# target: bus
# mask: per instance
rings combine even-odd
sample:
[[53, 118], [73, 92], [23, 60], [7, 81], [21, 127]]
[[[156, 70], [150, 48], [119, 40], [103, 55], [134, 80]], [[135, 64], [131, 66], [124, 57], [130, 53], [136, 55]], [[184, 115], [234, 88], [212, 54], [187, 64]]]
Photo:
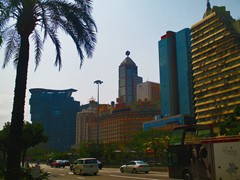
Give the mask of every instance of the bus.
[[168, 156], [169, 178], [175, 178], [187, 180], [201, 180], [199, 179], [208, 180], [240, 180], [240, 136], [216, 136], [213, 131], [213, 127], [210, 125], [195, 125], [186, 125], [178, 126], [174, 128], [171, 134], [169, 141], [168, 152]]

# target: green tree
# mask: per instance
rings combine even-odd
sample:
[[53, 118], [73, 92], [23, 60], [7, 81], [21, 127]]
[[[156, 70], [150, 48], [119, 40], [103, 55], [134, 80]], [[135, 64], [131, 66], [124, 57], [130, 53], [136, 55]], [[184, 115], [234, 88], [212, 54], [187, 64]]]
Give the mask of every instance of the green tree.
[[44, 135], [44, 130], [41, 124], [36, 123], [32, 124], [27, 122], [24, 125], [23, 129], [22, 152], [22, 166], [24, 166], [25, 161], [25, 157], [28, 149], [31, 147], [33, 147], [41, 143], [43, 143], [47, 142], [48, 137]]
[[222, 135], [239, 135], [240, 131], [240, 123], [239, 119], [240, 113], [240, 106], [236, 106], [234, 109], [234, 110], [233, 114], [231, 114], [222, 122], [221, 122], [219, 126], [221, 136]]
[[[34, 124], [28, 123], [30, 122], [25, 122], [23, 128], [22, 147], [22, 153], [21, 151], [22, 159], [22, 166], [24, 165], [25, 157], [27, 150], [31, 147], [33, 147], [41, 143], [43, 143], [47, 141], [47, 136], [44, 135], [44, 130], [41, 124], [36, 123]], [[1, 153], [5, 160], [6, 160], [8, 146], [9, 146], [8, 142], [9, 138], [10, 123], [9, 122], [5, 124], [2, 131], [0, 131], [0, 143], [1, 141], [0, 149]]]
[[159, 159], [160, 157], [163, 162], [165, 160], [166, 150], [167, 150], [169, 137], [170, 132], [166, 131], [162, 131], [158, 129], [151, 129], [147, 131], [141, 131], [137, 133], [134, 137], [132, 142], [131, 143], [131, 148], [137, 152], [142, 156], [147, 153], [145, 152], [148, 150], [152, 151], [155, 159], [155, 162], [157, 162], [158, 157]]
[[57, 35], [58, 29], [62, 30], [71, 37], [76, 46], [76, 48], [80, 58], [80, 68], [84, 58], [83, 49], [88, 57], [92, 57], [94, 48], [96, 43], [96, 25], [91, 15], [92, 4], [91, 0], [76, 0], [68, 2], [64, 0], [6, 0], [2, 2], [2, 9], [7, 13], [1, 13], [0, 22], [0, 35], [3, 39], [3, 44], [6, 43], [5, 55], [3, 67], [6, 67], [7, 64], [12, 58], [16, 66], [16, 75], [13, 105], [9, 141], [6, 180], [19, 179], [20, 175], [21, 148], [23, 124], [24, 120], [24, 113], [27, 78], [29, 59], [29, 50], [30, 46], [29, 37], [31, 37], [34, 43], [35, 55], [35, 63], [37, 68], [41, 59], [41, 54], [44, 43], [48, 35], [55, 46], [56, 53], [55, 64], [60, 70], [62, 65], [61, 52], [61, 46], [60, 41]]
[[[22, 167], [24, 166], [26, 151], [31, 147], [33, 147], [40, 143], [45, 142], [47, 141], [47, 137], [43, 134], [44, 130], [41, 124], [31, 124], [27, 122], [25, 122], [23, 127], [22, 150], [21, 154], [22, 156]], [[1, 156], [0, 154], [1, 160], [1, 174], [3, 174], [3, 170], [5, 170], [6, 166], [7, 155], [7, 151], [9, 147], [8, 141], [9, 139], [10, 128], [10, 124], [9, 122], [4, 125], [3, 130], [0, 131], [0, 150]]]
[[9, 135], [10, 123], [8, 122], [7, 124], [6, 122], [3, 128], [0, 132], [0, 179], [3, 179], [3, 175], [6, 167], [7, 157], [7, 151], [8, 139]]

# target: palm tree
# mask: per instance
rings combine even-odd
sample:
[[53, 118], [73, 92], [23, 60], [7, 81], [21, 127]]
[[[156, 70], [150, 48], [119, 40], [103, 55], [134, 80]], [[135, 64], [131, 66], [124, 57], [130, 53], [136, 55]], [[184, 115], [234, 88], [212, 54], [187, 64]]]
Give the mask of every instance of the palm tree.
[[15, 179], [20, 179], [20, 167], [21, 147], [22, 133], [24, 118], [24, 112], [26, 89], [29, 58], [29, 46], [30, 48], [29, 38], [31, 37], [33, 41], [35, 52], [35, 63], [37, 68], [41, 59], [41, 54], [44, 42], [49, 36], [55, 46], [56, 52], [55, 65], [61, 69], [61, 45], [57, 33], [58, 28], [62, 30], [67, 34], [70, 35], [76, 46], [77, 51], [80, 58], [80, 68], [84, 59], [83, 49], [88, 58], [92, 57], [94, 48], [96, 43], [96, 37], [97, 27], [91, 15], [92, 5], [92, 0], [73, 0], [69, 1], [63, 0], [3, 0], [0, 8], [3, 9], [3, 13], [0, 13], [0, 37], [2, 36], [3, 40], [2, 44], [6, 44], [5, 54], [3, 66], [4, 69], [11, 58], [16, 66], [16, 75], [14, 95], [14, 100], [12, 113], [7, 163], [7, 168], [6, 179], [10, 180]]

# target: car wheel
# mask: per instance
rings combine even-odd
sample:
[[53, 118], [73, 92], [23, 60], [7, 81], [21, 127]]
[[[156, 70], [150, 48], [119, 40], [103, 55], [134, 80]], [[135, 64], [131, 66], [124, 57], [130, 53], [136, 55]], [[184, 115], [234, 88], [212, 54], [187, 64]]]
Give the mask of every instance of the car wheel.
[[123, 173], [124, 173], [124, 169], [122, 168], [120, 168], [120, 172]]
[[94, 175], [97, 175], [97, 173], [94, 173]]
[[72, 169], [72, 171], [75, 175], [76, 174], [75, 169]]
[[186, 180], [192, 180], [192, 177], [189, 171], [185, 171], [183, 175], [183, 179]]
[[79, 173], [81, 175], [83, 175], [82, 170], [80, 170]]
[[148, 172], [150, 171], [145, 171], [146, 174], [150, 173]]
[[137, 174], [137, 171], [134, 167], [133, 172], [135, 174]]

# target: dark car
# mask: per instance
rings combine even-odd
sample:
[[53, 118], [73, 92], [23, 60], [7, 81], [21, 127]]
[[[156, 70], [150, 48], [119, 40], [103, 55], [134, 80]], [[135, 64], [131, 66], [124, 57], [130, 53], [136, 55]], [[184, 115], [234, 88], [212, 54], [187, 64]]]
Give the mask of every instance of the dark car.
[[49, 165], [50, 166], [54, 161], [55, 160], [51, 158], [47, 160], [47, 165]]
[[65, 165], [66, 166], [70, 166], [70, 161], [68, 160], [63, 160]]
[[101, 170], [103, 166], [102, 161], [101, 163], [98, 159], [97, 161], [99, 170], [100, 168]]
[[64, 169], [65, 165], [65, 164], [63, 160], [57, 160], [53, 161], [50, 165], [52, 167], [57, 167], [55, 168], [63, 167]]

